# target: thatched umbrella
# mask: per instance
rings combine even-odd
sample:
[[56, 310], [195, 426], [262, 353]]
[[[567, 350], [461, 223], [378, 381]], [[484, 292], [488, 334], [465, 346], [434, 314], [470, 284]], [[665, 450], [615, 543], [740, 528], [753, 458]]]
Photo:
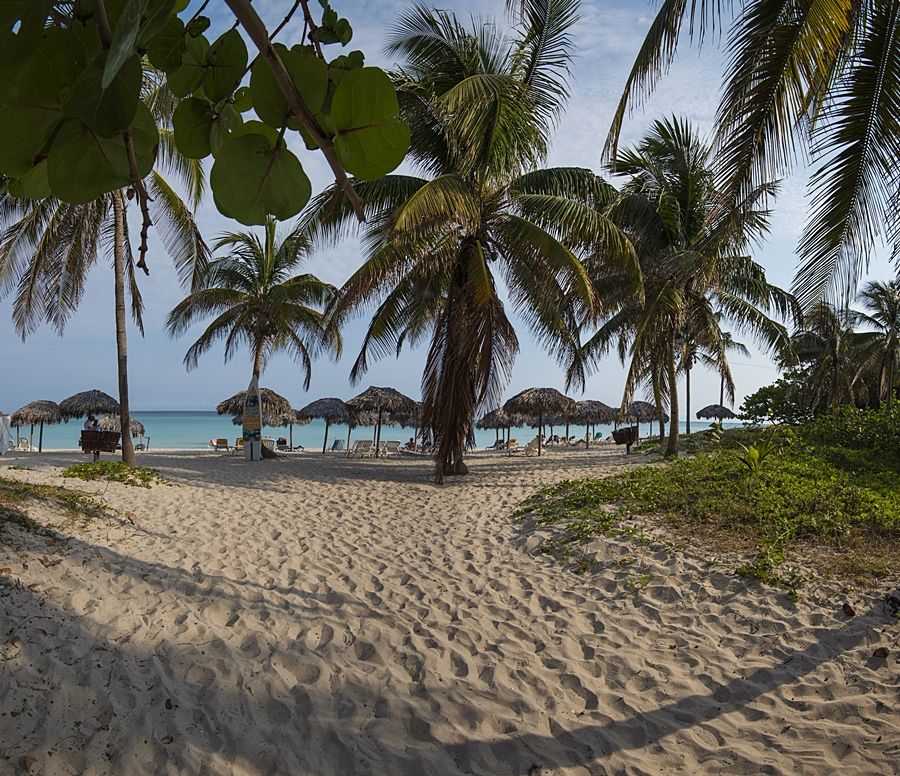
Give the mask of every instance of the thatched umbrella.
[[697, 411], [696, 416], [699, 419], [715, 419], [720, 421], [724, 419], [733, 419], [739, 417], [732, 410], [720, 404], [711, 404]]
[[496, 442], [499, 442], [501, 437], [500, 431], [505, 429], [506, 433], [506, 441], [509, 442], [509, 431], [511, 427], [521, 425], [525, 420], [517, 415], [510, 414], [501, 407], [491, 411], [486, 414], [476, 423], [476, 427], [482, 429], [493, 429], [497, 431]]
[[39, 452], [42, 452], [42, 440], [44, 423], [51, 424], [59, 423], [62, 419], [60, 408], [56, 403], [48, 400], [38, 400], [29, 403], [18, 409], [10, 415], [10, 423], [17, 428], [17, 438], [18, 436], [18, 427], [22, 425], [30, 425], [31, 429], [29, 446], [33, 449], [33, 431], [35, 423], [40, 425], [39, 438]]
[[[325, 432], [322, 453], [326, 453], [328, 434], [331, 423], [348, 423], [348, 427], [353, 414], [351, 408], [342, 400], [338, 398], [323, 398], [312, 402], [297, 411], [297, 417], [309, 420], [319, 417], [325, 421]], [[348, 447], [349, 445], [349, 431], [348, 433]]]
[[[262, 415], [271, 419], [291, 413], [292, 409], [289, 401], [269, 388], [259, 388]], [[216, 406], [216, 410], [219, 415], [243, 415], [246, 390], [244, 390], [221, 402]]]
[[577, 402], [574, 413], [570, 416], [574, 422], [585, 425], [586, 433], [585, 440], [588, 447], [590, 442], [590, 432], [589, 427], [600, 423], [612, 423], [616, 419], [618, 412], [616, 409], [599, 401], [593, 400], [583, 400]]
[[379, 455], [381, 428], [385, 413], [391, 414], [411, 414], [417, 411], [417, 402], [390, 387], [369, 387], [368, 389], [346, 402], [354, 412], [370, 412], [377, 413], [375, 448], [375, 457]]
[[536, 416], [538, 421], [538, 455], [541, 456], [541, 430], [544, 415], [554, 413], [571, 413], [575, 406], [575, 401], [552, 388], [530, 388], [521, 392], [506, 402], [502, 408], [507, 412], [513, 414], [520, 414], [528, 416]]
[[78, 419], [89, 415], [118, 414], [120, 409], [118, 401], [111, 396], [101, 391], [95, 389], [82, 392], [67, 398], [60, 402], [59, 407], [63, 422], [73, 418]]
[[404, 427], [414, 427], [414, 436], [413, 438], [414, 446], [417, 442], [420, 428], [424, 431], [423, 423], [424, 415], [423, 417], [424, 404], [421, 402], [415, 402], [415, 409], [411, 412], [408, 411], [394, 412], [389, 413], [388, 420], [384, 421]]
[[[119, 414], [107, 414], [98, 419], [99, 430], [119, 432], [121, 428], [121, 420]], [[132, 416], [129, 425], [132, 437], [144, 436], [145, 428], [141, 422]]]
[[[262, 416], [262, 426], [273, 428], [278, 428], [289, 427], [289, 447], [293, 450], [293, 442], [292, 435], [293, 425], [305, 425], [311, 422], [307, 419], [300, 419], [292, 408], [289, 412], [274, 414], [267, 414], [264, 412]], [[233, 416], [232, 421], [235, 426], [241, 426], [243, 423], [243, 414]]]
[[668, 414], [649, 402], [637, 400], [632, 402], [623, 414], [627, 418], [636, 422], [638, 426], [638, 437], [640, 437], [640, 423], [651, 423], [655, 420], [659, 420], [662, 424], [669, 422], [670, 418]]

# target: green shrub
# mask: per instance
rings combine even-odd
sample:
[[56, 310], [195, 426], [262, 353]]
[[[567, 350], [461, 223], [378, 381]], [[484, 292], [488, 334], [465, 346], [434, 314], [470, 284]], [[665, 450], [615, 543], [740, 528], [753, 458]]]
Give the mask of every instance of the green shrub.
[[133, 486], [149, 488], [152, 484], [166, 484], [165, 480], [157, 470], [139, 467], [131, 467], [120, 461], [94, 461], [92, 462], [72, 465], [63, 470], [62, 476], [66, 478], [75, 478], [87, 481], [102, 480]]

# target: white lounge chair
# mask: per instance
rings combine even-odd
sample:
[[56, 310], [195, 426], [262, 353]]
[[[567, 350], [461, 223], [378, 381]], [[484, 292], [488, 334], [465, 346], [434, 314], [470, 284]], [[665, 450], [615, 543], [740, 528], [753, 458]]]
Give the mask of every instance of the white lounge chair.
[[16, 447], [18, 451], [30, 451], [31, 447], [30, 443], [27, 437], [20, 436]]
[[347, 457], [368, 457], [374, 453], [373, 442], [370, 440], [358, 440], [354, 442], [353, 447], [348, 450]]
[[382, 450], [382, 453], [387, 455], [397, 453], [399, 450], [401, 445], [400, 441], [391, 440], [384, 443]]

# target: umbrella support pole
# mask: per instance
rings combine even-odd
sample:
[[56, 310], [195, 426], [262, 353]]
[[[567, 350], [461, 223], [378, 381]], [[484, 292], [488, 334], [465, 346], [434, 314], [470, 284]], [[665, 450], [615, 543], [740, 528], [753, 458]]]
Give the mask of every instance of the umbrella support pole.
[[322, 451], [323, 456], [326, 452], [328, 438], [329, 426], [330, 424], [327, 418], [325, 421], [325, 433]]

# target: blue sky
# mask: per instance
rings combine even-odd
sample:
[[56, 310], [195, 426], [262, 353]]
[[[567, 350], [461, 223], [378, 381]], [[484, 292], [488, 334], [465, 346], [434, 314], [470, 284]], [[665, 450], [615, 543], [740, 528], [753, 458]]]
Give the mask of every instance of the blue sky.
[[[0, 410], [8, 412], [35, 398], [56, 400], [93, 386], [117, 394], [112, 279], [109, 262], [101, 258], [94, 270], [82, 306], [61, 337], [45, 326], [22, 343], [11, 329], [9, 299], [0, 303], [0, 360], [4, 364]], [[650, 22], [655, 4], [634, 0], [582, 0], [582, 18], [575, 30], [577, 54], [572, 66], [572, 98], [556, 135], [548, 164], [584, 166], [601, 171], [600, 152], [624, 80]], [[221, 348], [207, 354], [195, 371], [185, 372], [182, 356], [200, 329], [172, 342], [163, 330], [164, 317], [184, 295], [159, 241], [153, 240], [149, 257], [151, 275], [140, 280], [146, 305], [145, 338], [131, 327], [129, 345], [131, 404], [134, 409], [211, 409], [217, 402], [245, 386], [249, 378], [248, 359], [239, 356], [224, 365]], [[364, 331], [365, 320], [355, 320], [344, 330], [345, 354], [341, 362], [316, 361], [309, 393], [303, 393], [301, 372], [286, 356], [272, 360], [262, 382], [288, 397], [298, 407], [319, 396], [349, 397], [368, 385], [391, 385], [417, 398], [425, 350], [403, 352], [400, 358], [376, 362], [358, 387], [349, 386], [348, 375]], [[675, 113], [686, 117], [707, 133], [713, 125], [723, 61], [713, 45], [700, 50], [684, 46], [670, 75], [624, 126], [624, 143], [637, 140], [651, 119]], [[776, 284], [789, 286], [795, 265], [794, 250], [806, 216], [806, 170], [784, 181], [769, 240], [754, 253]], [[356, 34], [350, 48], [362, 48], [369, 63], [391, 66], [383, 51], [385, 33], [408, 3], [395, 0], [367, 3], [333, 0], [333, 5], [351, 20]], [[532, 385], [564, 387], [562, 372], [519, 325], [521, 347], [507, 395]], [[351, 239], [312, 257], [307, 269], [334, 284], [341, 284], [360, 262], [360, 245]], [[754, 349], [752, 358], [737, 357], [733, 363], [739, 405], [742, 396], [775, 379], [777, 372], [770, 360]], [[589, 380], [584, 396], [615, 404], [620, 401], [625, 369], [611, 357]], [[436, 4], [466, 18], [472, 13], [505, 21], [503, 0], [443, 0]], [[698, 368], [693, 375], [692, 398], [694, 409], [718, 400], [718, 378]], [[207, 239], [236, 225], [218, 214], [210, 198], [199, 208], [198, 219]], [[317, 192], [331, 181], [324, 163], [316, 154], [302, 153], [302, 160]], [[292, 4], [289, 0], [256, 0], [255, 6], [272, 29]], [[213, 33], [228, 24], [221, 0], [213, 0]], [[885, 277], [889, 274], [885, 251], [880, 251], [872, 265], [872, 276]], [[282, 40], [296, 41], [301, 33], [296, 20], [280, 35]], [[140, 226], [131, 216], [135, 237]]]

